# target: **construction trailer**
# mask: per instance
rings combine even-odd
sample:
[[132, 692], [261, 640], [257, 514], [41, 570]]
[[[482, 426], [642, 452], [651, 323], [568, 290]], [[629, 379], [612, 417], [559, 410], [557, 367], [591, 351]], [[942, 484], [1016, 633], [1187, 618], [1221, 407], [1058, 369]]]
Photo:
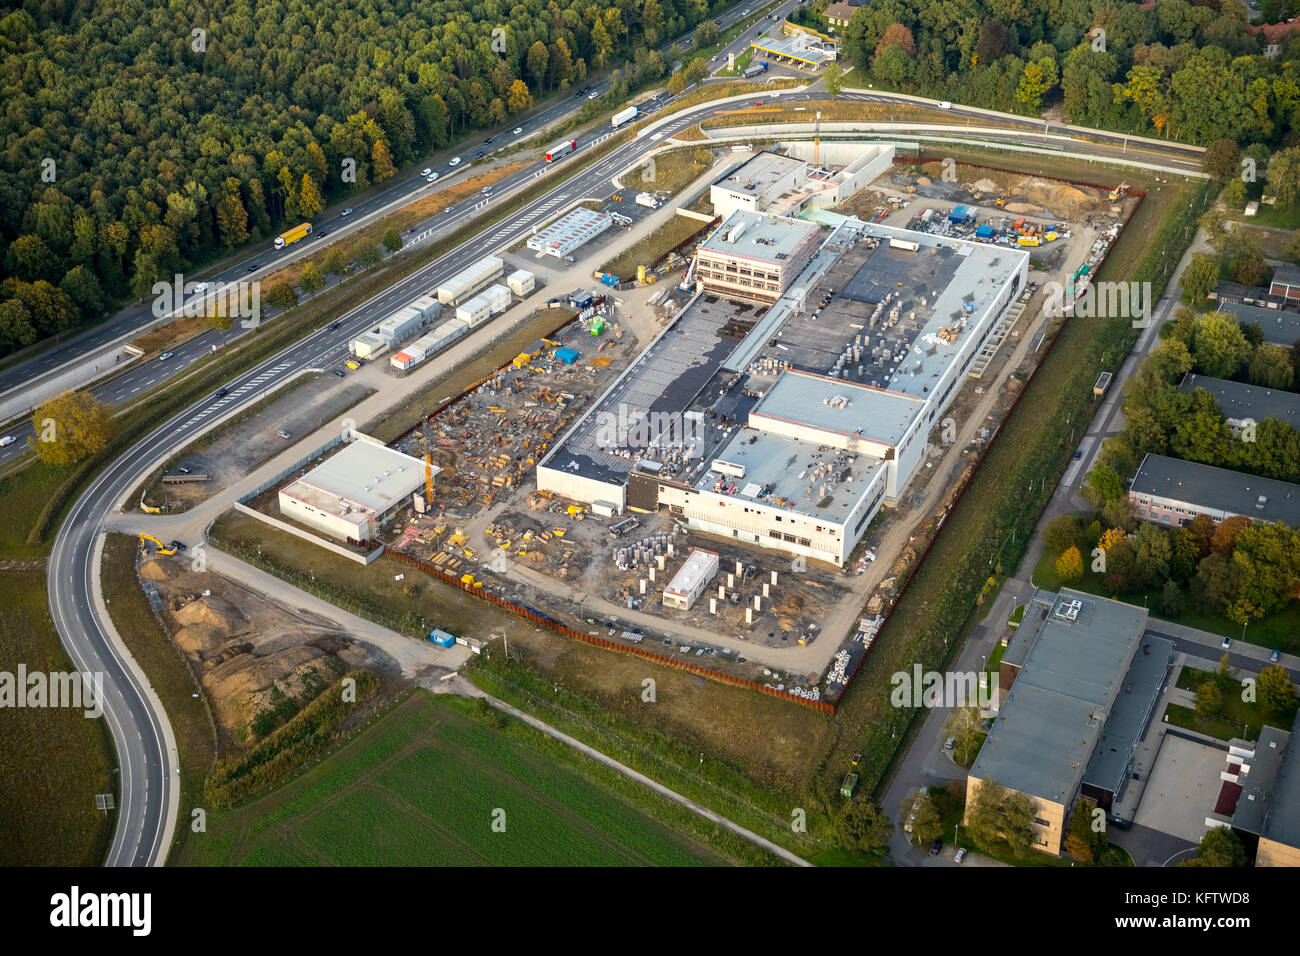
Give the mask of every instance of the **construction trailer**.
[[517, 296], [522, 297], [532, 292], [535, 287], [535, 274], [527, 270], [519, 269], [510, 274], [507, 278], [506, 283], [509, 290]]
[[457, 307], [456, 318], [465, 323], [471, 330], [509, 308], [512, 301], [510, 290], [505, 286], [498, 284], [491, 286], [478, 295], [466, 301]]
[[501, 277], [504, 270], [504, 261], [497, 257], [487, 256], [439, 285], [436, 291], [439, 302], [445, 305], [459, 305]]

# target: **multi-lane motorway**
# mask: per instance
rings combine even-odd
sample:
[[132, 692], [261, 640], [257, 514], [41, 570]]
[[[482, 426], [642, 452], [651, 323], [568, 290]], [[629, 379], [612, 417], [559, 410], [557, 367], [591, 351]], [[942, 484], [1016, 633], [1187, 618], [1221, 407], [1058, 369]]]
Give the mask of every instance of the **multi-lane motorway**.
[[[527, 236], [535, 224], [580, 198], [602, 194], [611, 177], [668, 137], [728, 107], [709, 102], [669, 116], [647, 136], [624, 143], [580, 173], [565, 179], [561, 169], [554, 185], [510, 219], [484, 228], [453, 250], [319, 330], [232, 380], [221, 396], [214, 395], [178, 413], [122, 454], [73, 505], [55, 540], [49, 562], [48, 594], [52, 617], [78, 669], [105, 672], [105, 710], [121, 762], [118, 825], [107, 860], [112, 865], [152, 865], [165, 859], [164, 833], [174, 809], [170, 802], [174, 771], [166, 756], [163, 729], [164, 715], [156, 712], [108, 637], [108, 629], [96, 600], [95, 555], [105, 519], [156, 466], [223, 418], [240, 412], [268, 390], [307, 369], [331, 368], [347, 355], [347, 343], [380, 316], [387, 314], [490, 251], [516, 243]], [[442, 212], [411, 230], [407, 242], [420, 242], [465, 224], [474, 214], [473, 204], [462, 203], [460, 208]], [[536, 178], [546, 165], [543, 161], [516, 172], [496, 186], [493, 196], [478, 203], [497, 204]], [[1098, 157], [1121, 155], [1123, 137], [1095, 133], [1085, 148]], [[1173, 146], [1158, 151], [1167, 164], [1198, 168], [1199, 151]], [[105, 388], [146, 386], [156, 361], [111, 380]], [[1039, 139], [1043, 126], [993, 134], [1011, 141]], [[845, 98], [890, 103], [890, 94], [848, 93]], [[986, 114], [954, 108], [935, 116], [979, 119]], [[815, 93], [782, 93], [782, 101], [811, 100]], [[576, 154], [579, 158], [600, 140], [587, 139]], [[198, 356], [179, 351], [170, 361], [180, 363]], [[226, 271], [238, 279], [241, 266]]]

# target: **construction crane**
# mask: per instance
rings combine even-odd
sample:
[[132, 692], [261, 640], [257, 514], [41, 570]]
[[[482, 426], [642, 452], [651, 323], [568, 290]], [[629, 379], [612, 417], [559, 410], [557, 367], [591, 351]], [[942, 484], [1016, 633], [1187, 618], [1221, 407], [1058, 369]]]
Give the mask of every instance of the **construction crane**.
[[814, 135], [814, 153], [813, 162], [814, 168], [820, 168], [820, 120], [821, 114], [819, 109], [816, 113]]
[[178, 548], [174, 545], [164, 545], [160, 540], [153, 536], [142, 532], [139, 536], [141, 549], [146, 548], [145, 541], [150, 541], [154, 543], [156, 554], [164, 556], [171, 556], [177, 554]]

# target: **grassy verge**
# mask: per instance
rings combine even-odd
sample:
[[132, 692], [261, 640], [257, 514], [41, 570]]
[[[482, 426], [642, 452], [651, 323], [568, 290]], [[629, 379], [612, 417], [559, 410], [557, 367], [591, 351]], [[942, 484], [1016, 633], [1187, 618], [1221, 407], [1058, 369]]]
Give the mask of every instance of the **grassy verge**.
[[[1204, 727], [1214, 723], [1221, 728], [1235, 728], [1233, 735], [1239, 735], [1243, 726], [1248, 729], [1248, 739], [1256, 739], [1262, 727], [1266, 725], [1289, 731], [1294, 722], [1300, 702], [1293, 700], [1292, 705], [1277, 713], [1267, 713], [1258, 701], [1247, 701], [1242, 699], [1242, 690], [1239, 681], [1233, 680], [1227, 682], [1224, 690], [1221, 711], [1203, 723], [1193, 726], [1183, 723], [1179, 725], [1210, 734]], [[1181, 668], [1176, 687], [1196, 693], [1202, 684], [1218, 680], [1218, 674], [1185, 665]], [[1198, 722], [1202, 720], [1192, 710], [1192, 719]], [[1222, 739], [1229, 739], [1221, 734], [1214, 733]]]
[[176, 740], [180, 764], [180, 803], [177, 817], [179, 824], [171, 852], [175, 853], [184, 843], [190, 832], [188, 825], [192, 809], [203, 804], [203, 785], [216, 757], [216, 732], [201, 686], [152, 608], [139, 583], [136, 573], [137, 540], [127, 535], [111, 534], [105, 541], [101, 571], [101, 581], [104, 592], [112, 597], [107, 603], [114, 627], [149, 679], [162, 704]]
[[[105, 855], [116, 814], [95, 810], [94, 795], [107, 792], [117, 796], [117, 781], [112, 771], [116, 761], [105, 720], [84, 717], [84, 708], [50, 707], [5, 709], [0, 720], [0, 808], [0, 866], [98, 866]], [[29, 673], [71, 672], [73, 668], [46, 609], [46, 578], [40, 571], [0, 570], [5, 612], [0, 617], [0, 671], [16, 674], [20, 664]]]
[[673, 249], [708, 227], [708, 224], [689, 217], [674, 215], [661, 226], [604, 264], [600, 271], [611, 273], [627, 280], [635, 278], [638, 266], [653, 267]]

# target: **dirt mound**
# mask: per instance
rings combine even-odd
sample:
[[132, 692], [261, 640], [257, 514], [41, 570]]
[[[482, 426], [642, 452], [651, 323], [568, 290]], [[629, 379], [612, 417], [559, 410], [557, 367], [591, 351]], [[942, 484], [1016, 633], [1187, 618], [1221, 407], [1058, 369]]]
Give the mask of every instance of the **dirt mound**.
[[167, 580], [179, 573], [179, 569], [169, 557], [154, 557], [143, 562], [139, 567], [139, 574], [145, 581], [159, 582]]
[[319, 649], [309, 646], [297, 645], [260, 657], [249, 654], [240, 655], [220, 665], [205, 675], [204, 679], [214, 700], [219, 701], [232, 701], [237, 697], [263, 689], [293, 672], [303, 665], [325, 656]]
[[973, 183], [976, 190], [987, 193], [996, 191], [1000, 188], [992, 179], [985, 178]]
[[1035, 215], [1042, 214], [1044, 210], [1039, 206], [1033, 204], [1020, 202], [1008, 203], [1004, 208], [1007, 212], [1021, 214], [1031, 214]]
[[184, 626], [195, 624], [208, 624], [232, 633], [243, 624], [244, 618], [241, 612], [230, 602], [216, 595], [210, 595], [197, 600], [175, 612], [176, 620]]
[[175, 641], [184, 653], [192, 657], [203, 659], [217, 650], [230, 639], [230, 635], [224, 629], [208, 624], [193, 624], [179, 629], [174, 636]]

